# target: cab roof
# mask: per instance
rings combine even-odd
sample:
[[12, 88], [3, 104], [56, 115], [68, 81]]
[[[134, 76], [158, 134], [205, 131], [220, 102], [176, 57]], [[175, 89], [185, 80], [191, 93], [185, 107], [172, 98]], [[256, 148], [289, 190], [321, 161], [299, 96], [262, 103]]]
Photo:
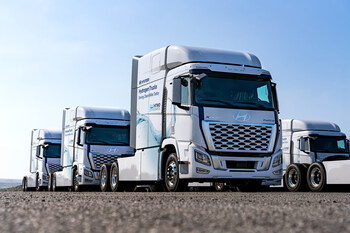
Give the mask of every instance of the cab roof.
[[324, 131], [341, 132], [340, 128], [337, 124], [329, 122], [315, 121], [298, 120], [294, 119], [285, 119], [287, 120], [282, 120], [282, 130], [287, 131]]

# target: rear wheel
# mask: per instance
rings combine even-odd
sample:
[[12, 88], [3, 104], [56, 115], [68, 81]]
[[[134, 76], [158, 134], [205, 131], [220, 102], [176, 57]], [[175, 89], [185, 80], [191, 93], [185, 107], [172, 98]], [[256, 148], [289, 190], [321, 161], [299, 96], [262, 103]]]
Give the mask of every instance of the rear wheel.
[[325, 188], [326, 184], [326, 173], [324, 167], [321, 163], [316, 162], [316, 163], [311, 164], [307, 172], [307, 184], [311, 191], [315, 192], [319, 192], [323, 190]]
[[102, 192], [105, 192], [110, 191], [110, 176], [111, 164], [104, 164], [101, 166], [100, 173], [100, 187]]
[[110, 172], [110, 187], [112, 192], [120, 191], [121, 189], [119, 179], [119, 168], [118, 163], [114, 162], [111, 167]]
[[284, 176], [284, 181], [288, 190], [292, 192], [296, 192], [305, 190], [306, 182], [306, 168], [304, 165], [300, 164], [290, 164], [287, 168], [286, 172]]
[[188, 186], [188, 182], [179, 180], [179, 164], [177, 158], [176, 153], [173, 153], [169, 155], [165, 164], [164, 175], [164, 184], [166, 191], [173, 192], [180, 191], [184, 191]]

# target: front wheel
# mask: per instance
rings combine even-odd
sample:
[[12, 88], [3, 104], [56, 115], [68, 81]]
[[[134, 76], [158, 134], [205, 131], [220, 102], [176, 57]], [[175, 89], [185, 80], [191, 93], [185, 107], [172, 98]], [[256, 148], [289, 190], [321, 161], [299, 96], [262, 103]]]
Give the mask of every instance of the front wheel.
[[179, 165], [176, 154], [174, 153], [173, 153], [169, 155], [165, 164], [164, 175], [164, 184], [166, 191], [172, 192], [181, 191], [185, 190], [188, 185], [188, 183], [179, 179]]
[[292, 192], [296, 192], [301, 191], [305, 189], [306, 181], [306, 169], [304, 165], [300, 164], [290, 164], [287, 168], [286, 172], [284, 176], [284, 181], [288, 190]]
[[52, 185], [52, 175], [53, 174], [49, 173], [48, 184], [48, 190], [49, 192], [53, 190]]
[[320, 192], [325, 188], [326, 184], [326, 172], [323, 165], [320, 163], [316, 162], [316, 163], [311, 164], [307, 172], [307, 182], [308, 186], [312, 192]]
[[104, 164], [101, 166], [100, 173], [100, 187], [102, 192], [105, 192], [110, 191], [110, 184], [109, 180], [110, 176], [111, 164]]
[[43, 189], [40, 187], [40, 183], [39, 174], [37, 174], [36, 177], [36, 189], [35, 187], [36, 191], [40, 191]]
[[214, 181], [213, 186], [215, 190], [215, 191], [219, 192], [223, 192], [227, 190], [227, 186], [226, 188], [225, 183], [215, 182]]
[[73, 191], [75, 192], [79, 192], [81, 191], [81, 187], [79, 183], [79, 174], [77, 169], [74, 169], [73, 172]]

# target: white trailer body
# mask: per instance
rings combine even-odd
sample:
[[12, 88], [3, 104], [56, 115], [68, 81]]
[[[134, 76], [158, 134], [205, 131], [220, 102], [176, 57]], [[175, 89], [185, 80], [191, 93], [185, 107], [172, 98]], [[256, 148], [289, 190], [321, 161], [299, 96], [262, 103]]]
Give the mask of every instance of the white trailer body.
[[157, 50], [141, 57], [133, 57], [131, 105], [131, 128], [130, 143], [136, 150], [135, 156], [118, 159], [120, 181], [162, 181], [165, 176], [164, 164], [170, 153], [176, 153], [179, 165], [179, 179], [189, 181], [212, 182], [216, 180], [224, 181], [255, 180], [268, 184], [281, 180], [281, 132], [279, 123], [276, 91], [269, 72], [262, 69], [259, 59], [251, 54], [212, 49], [177, 46], [169, 46]]
[[61, 131], [57, 130], [39, 129], [34, 129], [31, 133], [31, 138], [30, 161], [30, 166], [29, 173], [24, 177], [23, 182], [23, 186], [29, 188], [37, 188], [37, 190], [44, 187], [47, 187], [48, 183], [48, 168], [54, 169], [57, 168], [60, 163], [61, 136]]
[[109, 108], [102, 108], [77, 106], [79, 107], [69, 108], [63, 110], [62, 132], [62, 144], [61, 159], [62, 171], [56, 172], [53, 177], [53, 188], [62, 187], [72, 187], [74, 179], [77, 181], [76, 187], [90, 185], [99, 185], [99, 172], [100, 168], [103, 163], [112, 163], [117, 160], [117, 156], [134, 154], [134, 150], [129, 145], [129, 130], [130, 115], [128, 111], [119, 109]]
[[[346, 175], [346, 167], [350, 170], [349, 161], [349, 148], [348, 141], [345, 134], [340, 129], [338, 125], [328, 122], [307, 121], [301, 120], [289, 119], [287, 120], [282, 120], [282, 134], [283, 166], [283, 171], [285, 178], [285, 184], [290, 191], [299, 191], [307, 182], [307, 171], [310, 164], [317, 163], [323, 164], [327, 173], [331, 176], [327, 176], [327, 183], [331, 184], [340, 184], [346, 182], [349, 178], [340, 176]], [[301, 170], [295, 172], [295, 166], [300, 166], [296, 170]]]

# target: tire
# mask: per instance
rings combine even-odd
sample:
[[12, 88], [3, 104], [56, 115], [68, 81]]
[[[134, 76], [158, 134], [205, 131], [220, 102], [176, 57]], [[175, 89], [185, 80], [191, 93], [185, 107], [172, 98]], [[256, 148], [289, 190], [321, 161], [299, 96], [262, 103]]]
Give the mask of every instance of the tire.
[[49, 173], [48, 184], [47, 190], [50, 192], [53, 190], [52, 185], [52, 175], [53, 174]]
[[176, 153], [173, 153], [169, 155], [165, 164], [164, 175], [164, 186], [166, 191], [170, 192], [185, 191], [188, 186], [188, 182], [182, 181], [179, 178], [179, 164], [177, 158]]
[[79, 174], [77, 169], [75, 169], [77, 168], [73, 169], [73, 189], [71, 189], [75, 192], [79, 192], [83, 190], [82, 189], [81, 185], [79, 185], [79, 181], [78, 178]]
[[22, 191], [25, 192], [29, 191], [28, 188], [27, 180], [25, 176], [22, 180]]
[[215, 191], [220, 192], [228, 191], [227, 190], [227, 185], [226, 187], [225, 183], [218, 182], [214, 182], [213, 185], [213, 186], [215, 190]]
[[[110, 174], [109, 178], [110, 188], [112, 192], [122, 191], [121, 190], [121, 188], [119, 180], [119, 167], [117, 162], [114, 162], [111, 166], [109, 175]], [[102, 191], [102, 188], [101, 189]]]
[[286, 187], [289, 191], [294, 192], [304, 191], [306, 187], [306, 166], [301, 164], [290, 164], [287, 168], [287, 169], [284, 176], [284, 180]]
[[39, 184], [39, 174], [37, 174], [36, 177], [36, 185], [35, 190], [37, 191], [41, 191], [42, 189]]
[[237, 191], [242, 192], [257, 192], [261, 186], [261, 180], [250, 180], [246, 181], [241, 184], [236, 185], [236, 187]]
[[111, 190], [110, 181], [111, 168], [111, 164], [104, 164], [101, 166], [100, 173], [100, 188], [102, 192], [106, 192]]
[[324, 167], [323, 164], [319, 163], [320, 162], [315, 162], [310, 165], [307, 171], [307, 182], [309, 189], [313, 192], [321, 192], [326, 186], [326, 172]]
[[52, 190], [53, 192], [57, 192], [58, 190], [58, 188], [56, 184], [57, 184], [56, 181], [56, 175], [54, 172], [52, 175]]

